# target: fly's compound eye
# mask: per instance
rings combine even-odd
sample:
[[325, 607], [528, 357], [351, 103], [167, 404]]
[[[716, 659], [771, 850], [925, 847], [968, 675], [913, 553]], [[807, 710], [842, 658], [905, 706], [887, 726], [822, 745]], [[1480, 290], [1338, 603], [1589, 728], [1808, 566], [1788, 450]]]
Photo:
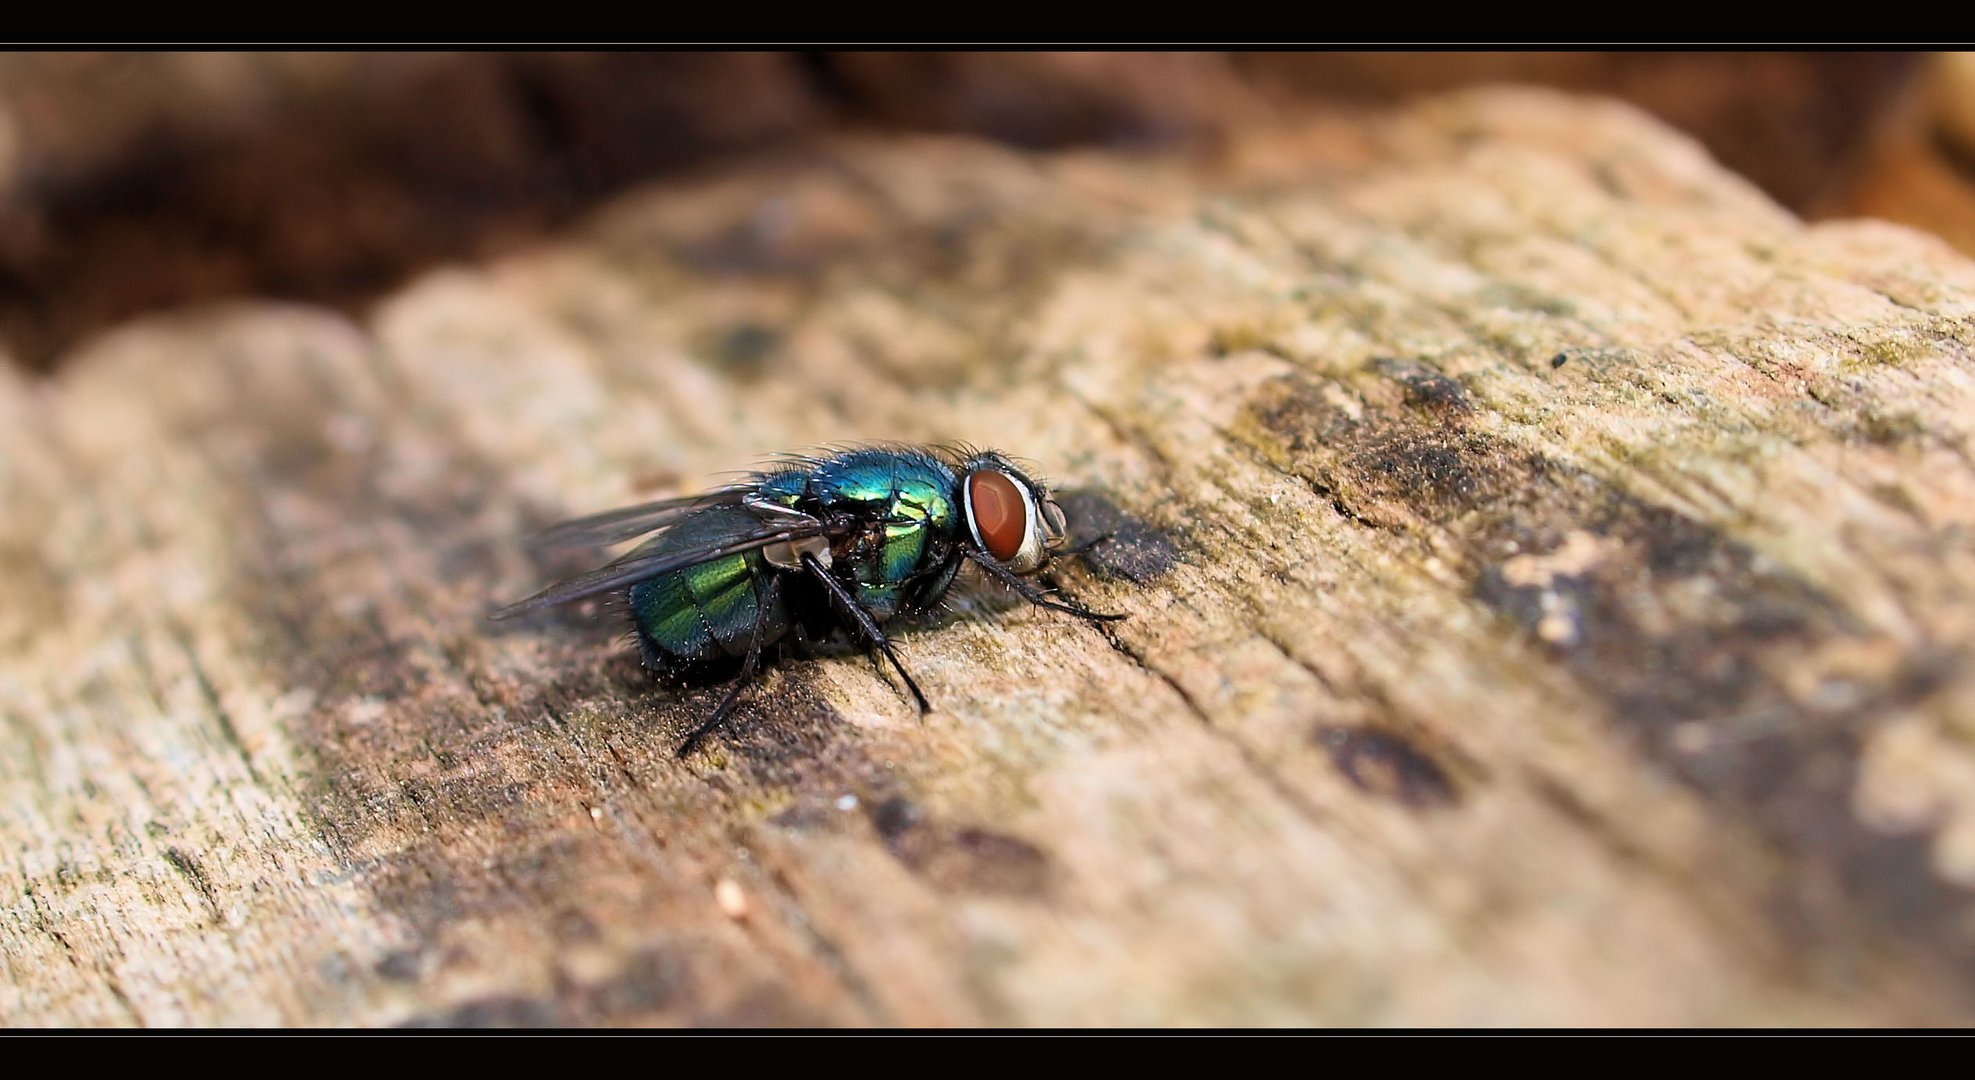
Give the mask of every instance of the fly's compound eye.
[[974, 540], [985, 552], [1017, 573], [1025, 573], [1039, 567], [1044, 556], [1043, 531], [1035, 498], [1028, 487], [998, 469], [984, 468], [969, 473], [964, 484], [966, 517]]

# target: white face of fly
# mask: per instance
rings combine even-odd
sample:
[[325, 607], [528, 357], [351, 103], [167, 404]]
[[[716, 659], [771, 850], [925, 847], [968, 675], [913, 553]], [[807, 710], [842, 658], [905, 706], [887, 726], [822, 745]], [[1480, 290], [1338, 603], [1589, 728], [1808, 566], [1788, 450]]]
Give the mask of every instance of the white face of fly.
[[1043, 531], [1042, 541], [1045, 547], [1051, 549], [1059, 547], [1066, 541], [1068, 534], [1067, 519], [1062, 509], [1047, 491], [1042, 491], [1039, 498], [1040, 523]]

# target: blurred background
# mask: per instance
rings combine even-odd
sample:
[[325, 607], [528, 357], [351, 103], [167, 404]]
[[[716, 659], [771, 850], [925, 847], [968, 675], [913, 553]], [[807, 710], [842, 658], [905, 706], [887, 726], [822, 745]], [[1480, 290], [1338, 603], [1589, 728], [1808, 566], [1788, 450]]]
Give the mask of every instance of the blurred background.
[[414, 54], [16, 54], [0, 57], [0, 351], [31, 370], [50, 371], [81, 338], [143, 312], [243, 295], [303, 300], [356, 310], [428, 265], [511, 251], [637, 182], [781, 153], [841, 132], [959, 132], [1030, 148], [1098, 146], [1209, 157], [1232, 126], [1290, 120], [1304, 111], [1366, 109], [1479, 82], [1520, 82], [1624, 99], [1685, 131], [1787, 208], [1810, 218], [1867, 215], [1913, 224], [1975, 255], [1975, 55], [1914, 53], [1008, 54], [818, 52], [799, 54]]

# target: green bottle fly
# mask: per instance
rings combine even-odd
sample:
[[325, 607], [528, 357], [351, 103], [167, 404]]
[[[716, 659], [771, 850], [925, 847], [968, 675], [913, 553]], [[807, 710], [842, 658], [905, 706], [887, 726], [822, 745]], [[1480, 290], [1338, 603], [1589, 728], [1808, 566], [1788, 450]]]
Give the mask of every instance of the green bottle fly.
[[1030, 478], [999, 453], [899, 447], [864, 447], [821, 456], [789, 458], [784, 466], [700, 495], [644, 504], [565, 522], [542, 535], [542, 543], [602, 545], [657, 532], [642, 544], [595, 571], [567, 580], [494, 613], [503, 618], [608, 592], [624, 592], [646, 665], [662, 675], [695, 682], [739, 669], [732, 689], [680, 749], [686, 752], [725, 718], [767, 654], [802, 651], [844, 636], [879, 650], [889, 659], [924, 712], [931, 708], [880, 627], [894, 617], [920, 615], [937, 606], [967, 561], [1034, 603], [1098, 622], [1123, 618], [1050, 597], [1028, 580], [1063, 550], [1068, 524], [1046, 486]]

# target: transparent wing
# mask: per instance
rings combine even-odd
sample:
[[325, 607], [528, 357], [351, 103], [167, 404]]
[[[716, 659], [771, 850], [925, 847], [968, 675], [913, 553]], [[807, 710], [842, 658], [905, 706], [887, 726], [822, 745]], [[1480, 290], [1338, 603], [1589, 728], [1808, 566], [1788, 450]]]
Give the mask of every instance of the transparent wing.
[[616, 509], [561, 522], [528, 539], [529, 546], [539, 548], [606, 546], [636, 537], [663, 527], [687, 513], [711, 506], [737, 504], [756, 488], [752, 483], [725, 486], [695, 495], [671, 498]]
[[557, 583], [529, 597], [496, 610], [488, 617], [499, 620], [582, 599], [687, 567], [780, 543], [843, 534], [852, 526], [827, 524], [814, 518], [795, 523], [780, 523], [741, 533], [686, 550], [657, 553], [643, 546], [597, 569]]

